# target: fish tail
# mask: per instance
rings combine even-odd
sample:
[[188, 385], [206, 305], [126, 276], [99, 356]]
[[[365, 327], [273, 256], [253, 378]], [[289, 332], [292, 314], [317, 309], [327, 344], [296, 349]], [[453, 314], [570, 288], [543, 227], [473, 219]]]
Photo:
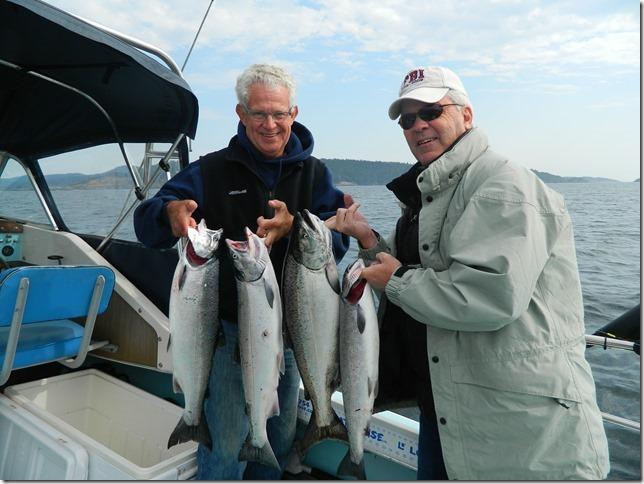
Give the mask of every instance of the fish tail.
[[340, 440], [348, 442], [348, 436], [346, 428], [342, 423], [333, 409], [332, 408], [333, 420], [330, 425], [322, 427], [318, 427], [313, 414], [312, 414], [302, 440], [300, 443], [300, 451], [303, 456], [306, 453], [310, 447], [319, 442], [326, 439], [331, 439]]
[[336, 474], [346, 476], [353, 476], [360, 480], [366, 480], [366, 477], [364, 465], [364, 458], [357, 464], [352, 461], [350, 457], [350, 450], [348, 449], [345, 456], [339, 465]]
[[281, 470], [281, 469], [272, 449], [269, 442], [267, 441], [264, 446], [260, 448], [252, 445], [248, 437], [246, 441], [239, 452], [238, 461], [249, 461], [261, 463], [261, 464]]
[[171, 434], [168, 441], [167, 447], [168, 449], [177, 444], [190, 441], [195, 441], [200, 443], [212, 450], [212, 441], [210, 432], [206, 422], [205, 417], [201, 419], [198, 425], [194, 426], [191, 426], [186, 423], [182, 417]]

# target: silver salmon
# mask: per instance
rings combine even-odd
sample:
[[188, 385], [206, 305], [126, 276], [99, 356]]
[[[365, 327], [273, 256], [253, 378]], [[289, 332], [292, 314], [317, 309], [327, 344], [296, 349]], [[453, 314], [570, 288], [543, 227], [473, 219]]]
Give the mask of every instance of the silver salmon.
[[205, 420], [202, 416], [204, 395], [206, 390], [211, 369], [216, 337], [219, 329], [218, 303], [219, 262], [217, 251], [223, 230], [209, 230], [202, 219], [197, 228], [188, 228], [188, 238], [184, 242], [172, 283], [169, 303], [170, 339], [169, 345], [173, 363], [173, 388], [175, 393], [182, 392], [185, 398], [184, 410], [181, 418], [169, 438], [168, 449], [176, 444], [193, 440], [211, 447], [211, 436]]
[[295, 215], [283, 275], [283, 291], [285, 314], [285, 322], [292, 344], [299, 371], [303, 380], [306, 396], [312, 403], [313, 412], [303, 438], [299, 445], [299, 451], [302, 456], [315, 443], [326, 438], [348, 440], [346, 431], [332, 407], [331, 400], [332, 393], [339, 387], [339, 366], [338, 343], [340, 291], [337, 269], [332, 250], [332, 239], [330, 231], [319, 218], [306, 210]]
[[283, 341], [282, 332], [282, 304], [275, 272], [269, 256], [268, 250], [261, 238], [246, 228], [247, 241], [239, 242], [226, 239], [232, 258], [238, 293], [238, 304], [239, 344], [243, 386], [250, 427], [248, 436], [239, 453], [238, 461], [254, 461], [280, 469], [279, 465], [267, 437], [266, 423], [269, 418], [279, 414], [278, 386], [280, 373], [284, 373]]
[[342, 389], [344, 410], [349, 439], [349, 450], [339, 466], [337, 475], [351, 475], [362, 480], [366, 479], [363, 460], [365, 435], [369, 434], [369, 423], [378, 389], [379, 328], [372, 291], [366, 280], [360, 278], [365, 265], [362, 259], [358, 259], [346, 268], [343, 279], [340, 327], [340, 369], [342, 377]]

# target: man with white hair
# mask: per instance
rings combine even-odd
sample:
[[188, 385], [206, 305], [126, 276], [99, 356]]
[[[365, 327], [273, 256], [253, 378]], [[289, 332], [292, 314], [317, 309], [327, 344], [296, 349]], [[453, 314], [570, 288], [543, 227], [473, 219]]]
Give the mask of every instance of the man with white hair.
[[[313, 136], [306, 127], [295, 121], [299, 111], [295, 101], [295, 82], [287, 70], [275, 65], [255, 64], [245, 69], [237, 79], [236, 90], [238, 101], [236, 112], [239, 118], [238, 131], [227, 147], [204, 156], [189, 165], [165, 184], [154, 197], [142, 203], [134, 213], [135, 232], [139, 240], [147, 246], [158, 248], [171, 247], [203, 218], [210, 229], [224, 228], [223, 236], [233, 240], [245, 240], [245, 226], [255, 231], [271, 249], [270, 256], [279, 282], [287, 249], [294, 213], [306, 209], [324, 219], [335, 213], [336, 209], [344, 206], [344, 194], [333, 185], [330, 172], [322, 162], [313, 156]], [[279, 414], [267, 420], [267, 437], [279, 467], [259, 452], [256, 458], [266, 463], [239, 461], [240, 452], [249, 430], [249, 420], [246, 412], [238, 345], [239, 331], [237, 323], [238, 300], [232, 264], [227, 251], [222, 251], [219, 280], [219, 315], [221, 330], [213, 357], [207, 396], [204, 402], [205, 419], [211, 436], [212, 449], [200, 442], [197, 457], [199, 480], [264, 479], [280, 479], [295, 437], [300, 378], [292, 348], [284, 348], [285, 374], [278, 380]], [[340, 260], [348, 249], [349, 238], [338, 233], [333, 233], [333, 248], [336, 261]]]
[[445, 67], [418, 67], [408, 72], [388, 113], [392, 120], [397, 118], [416, 163], [408, 172], [386, 185], [405, 206], [394, 233], [387, 242], [374, 232], [355, 205], [339, 209], [328, 225], [359, 240], [361, 256], [373, 263], [361, 274], [373, 287], [384, 291], [378, 310], [381, 320], [380, 391], [376, 405], [391, 407], [418, 403], [421, 410], [418, 457], [418, 479], [501, 480], [605, 479], [609, 469], [607, 441], [596, 399], [594, 380], [585, 356], [583, 305], [571, 222], [562, 197], [539, 180], [531, 171], [491, 151], [484, 133], [473, 125], [473, 109], [463, 84], [456, 74]]

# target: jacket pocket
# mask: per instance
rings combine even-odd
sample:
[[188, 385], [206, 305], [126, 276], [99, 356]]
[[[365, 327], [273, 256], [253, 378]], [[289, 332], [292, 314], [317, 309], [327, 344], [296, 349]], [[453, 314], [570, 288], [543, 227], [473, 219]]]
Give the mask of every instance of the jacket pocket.
[[568, 356], [565, 348], [558, 348], [539, 352], [533, 355], [499, 360], [492, 360], [472, 362], [454, 365], [450, 368], [451, 378], [454, 383], [475, 385], [503, 391], [520, 393], [553, 398], [561, 405], [570, 407], [573, 402], [577, 403], [581, 402], [580, 390], [575, 383], [570, 365], [567, 360]]

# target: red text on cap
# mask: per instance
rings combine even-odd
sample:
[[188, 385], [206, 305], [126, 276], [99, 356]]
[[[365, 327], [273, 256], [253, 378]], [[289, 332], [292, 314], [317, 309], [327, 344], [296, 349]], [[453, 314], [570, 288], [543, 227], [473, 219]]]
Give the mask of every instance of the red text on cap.
[[422, 69], [415, 69], [417, 70], [410, 71], [406, 76], [404, 80], [404, 85], [410, 85], [414, 83], [419, 82], [424, 80], [424, 70]]

